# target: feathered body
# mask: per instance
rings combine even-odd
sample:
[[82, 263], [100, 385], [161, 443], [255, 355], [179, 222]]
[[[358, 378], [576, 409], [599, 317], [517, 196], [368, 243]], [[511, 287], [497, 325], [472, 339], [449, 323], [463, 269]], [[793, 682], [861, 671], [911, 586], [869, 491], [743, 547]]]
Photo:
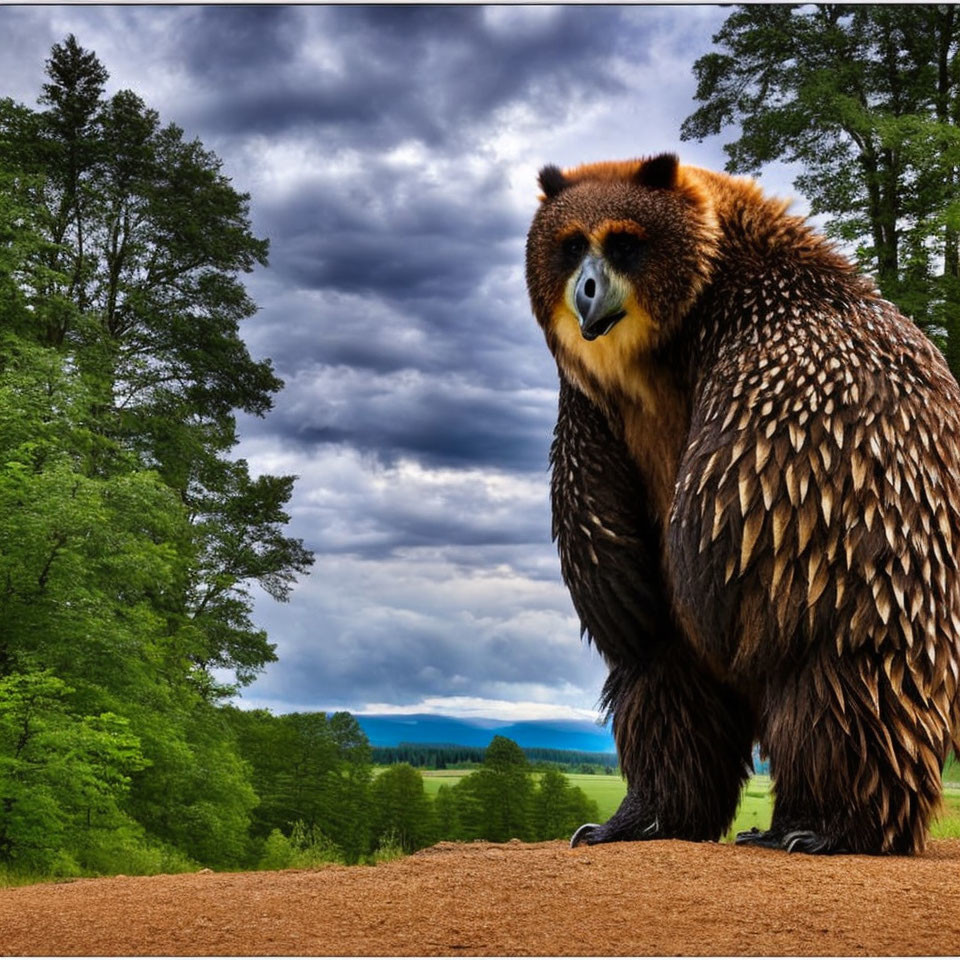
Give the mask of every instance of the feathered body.
[[611, 668], [604, 693], [628, 786], [627, 798], [611, 821], [579, 830], [575, 842], [668, 837], [718, 839], [734, 816], [755, 739], [770, 758], [777, 799], [770, 831], [740, 835], [739, 841], [811, 852], [910, 853], [923, 848], [928, 820], [940, 801], [942, 762], [960, 738], [960, 390], [938, 351], [810, 228], [749, 181], [683, 166], [669, 156], [540, 173], [544, 195], [528, 237], [527, 274], [533, 309], [559, 366], [560, 406], [552, 453], [554, 526], [563, 574], [583, 625]]

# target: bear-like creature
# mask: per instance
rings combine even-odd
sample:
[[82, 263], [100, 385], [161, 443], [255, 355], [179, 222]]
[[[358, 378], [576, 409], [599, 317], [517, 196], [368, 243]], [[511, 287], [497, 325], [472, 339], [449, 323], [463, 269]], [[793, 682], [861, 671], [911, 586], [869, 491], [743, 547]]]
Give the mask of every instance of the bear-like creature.
[[609, 822], [581, 826], [572, 843], [669, 838], [716, 841], [731, 824], [756, 740], [770, 759], [776, 797], [771, 829], [740, 834], [737, 842], [811, 853], [911, 853], [923, 849], [928, 822], [940, 801], [942, 764], [960, 738], [960, 578], [960, 390], [937, 349], [822, 238], [750, 181], [680, 164], [674, 155], [540, 171], [542, 195], [527, 241], [527, 279], [532, 306], [561, 375], [559, 411], [551, 457], [553, 521], [563, 575], [584, 628], [610, 666], [604, 693], [629, 792]]

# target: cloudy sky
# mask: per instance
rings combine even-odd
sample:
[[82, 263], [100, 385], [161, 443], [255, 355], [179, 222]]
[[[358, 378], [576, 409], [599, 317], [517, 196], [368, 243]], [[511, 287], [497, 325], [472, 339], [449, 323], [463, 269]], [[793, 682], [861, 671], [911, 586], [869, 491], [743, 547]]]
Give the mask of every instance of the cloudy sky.
[[[695, 107], [692, 68], [729, 11], [715, 6], [566, 7], [0, 6], [0, 94], [34, 106], [50, 47], [72, 31], [109, 69], [108, 94], [127, 87], [218, 154], [238, 189], [251, 193], [254, 232], [271, 240], [270, 266], [251, 275], [248, 288], [261, 309], [242, 332], [254, 356], [269, 356], [286, 385], [267, 419], [241, 418], [241, 448], [253, 471], [298, 474], [290, 531], [316, 552], [316, 565], [285, 606], [258, 597], [256, 612], [281, 657], [244, 693], [243, 704], [282, 711], [338, 707], [363, 712], [438, 712], [509, 719], [592, 716], [605, 671], [599, 656], [583, 645], [550, 538], [547, 457], [556, 408], [556, 371], [527, 303], [523, 274], [524, 235], [537, 202], [536, 172], [546, 163], [563, 165], [676, 150], [684, 161], [721, 168], [723, 140], [680, 144], [679, 124]], [[772, 192], [791, 195], [789, 170], [766, 170], [761, 180]]]

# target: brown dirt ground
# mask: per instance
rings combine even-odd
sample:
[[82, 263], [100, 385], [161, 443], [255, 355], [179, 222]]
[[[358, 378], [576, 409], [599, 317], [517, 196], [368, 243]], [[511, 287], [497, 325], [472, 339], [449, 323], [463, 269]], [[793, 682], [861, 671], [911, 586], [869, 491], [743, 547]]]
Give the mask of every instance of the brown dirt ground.
[[443, 843], [408, 858], [374, 867], [331, 867], [319, 870], [108, 878], [0, 890], [0, 953], [8, 955], [673, 955], [960, 955], [960, 840], [933, 841], [925, 855], [916, 858], [818, 857], [726, 845], [662, 841], [570, 849], [561, 842], [531, 844]]

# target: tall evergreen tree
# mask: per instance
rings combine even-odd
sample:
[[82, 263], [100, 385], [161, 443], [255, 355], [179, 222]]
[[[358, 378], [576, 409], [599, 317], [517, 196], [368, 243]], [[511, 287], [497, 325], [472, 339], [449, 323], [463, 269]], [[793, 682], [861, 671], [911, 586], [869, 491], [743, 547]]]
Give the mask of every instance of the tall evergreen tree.
[[409, 853], [426, 846], [434, 839], [433, 809], [425, 793], [422, 775], [409, 764], [395, 764], [381, 773], [373, 782], [371, 793], [373, 814], [370, 833], [376, 842], [392, 835], [405, 852]]
[[459, 812], [464, 831], [472, 838], [481, 838], [494, 842], [504, 842], [513, 838], [531, 839], [531, 808], [533, 792], [532, 771], [524, 753], [514, 741], [501, 736], [495, 736], [486, 750], [481, 768], [462, 780], [457, 786], [458, 791], [467, 796]]
[[796, 186], [810, 201], [812, 213], [829, 215], [828, 233], [854, 246], [864, 267], [875, 275], [880, 290], [937, 339], [955, 373], [960, 372], [960, 290], [958, 258], [960, 139], [960, 15], [952, 5], [742, 5], [735, 8], [713, 40], [719, 49], [700, 58], [694, 66], [701, 106], [682, 124], [683, 139], [703, 139], [736, 124], [739, 136], [726, 146], [729, 172], [750, 173], [777, 159], [802, 165]]
[[194, 561], [177, 589], [165, 592], [162, 601], [169, 625], [192, 662], [198, 687], [211, 700], [231, 691], [213, 682], [214, 668], [232, 669], [241, 685], [275, 656], [265, 634], [252, 624], [249, 585], [256, 583], [277, 600], [286, 600], [293, 582], [313, 561], [300, 542], [283, 534], [294, 477], [251, 477], [246, 462], [228, 458], [236, 439], [234, 410], [264, 415], [280, 385], [268, 361], [252, 360], [238, 332], [240, 323], [256, 311], [238, 276], [266, 262], [267, 243], [250, 232], [248, 195], [237, 192], [222, 173], [219, 159], [173, 124], [166, 125], [129, 90], [104, 99], [107, 72], [93, 53], [83, 50], [72, 35], [53, 48], [38, 114], [5, 100], [0, 105], [0, 163], [41, 184], [32, 191], [45, 241], [23, 276], [33, 298], [48, 305], [32, 333], [38, 343], [56, 347], [80, 373], [91, 398], [90, 421], [97, 440], [91, 448], [89, 469], [102, 473], [127, 469], [126, 454], [158, 473], [181, 500], [192, 523]]

